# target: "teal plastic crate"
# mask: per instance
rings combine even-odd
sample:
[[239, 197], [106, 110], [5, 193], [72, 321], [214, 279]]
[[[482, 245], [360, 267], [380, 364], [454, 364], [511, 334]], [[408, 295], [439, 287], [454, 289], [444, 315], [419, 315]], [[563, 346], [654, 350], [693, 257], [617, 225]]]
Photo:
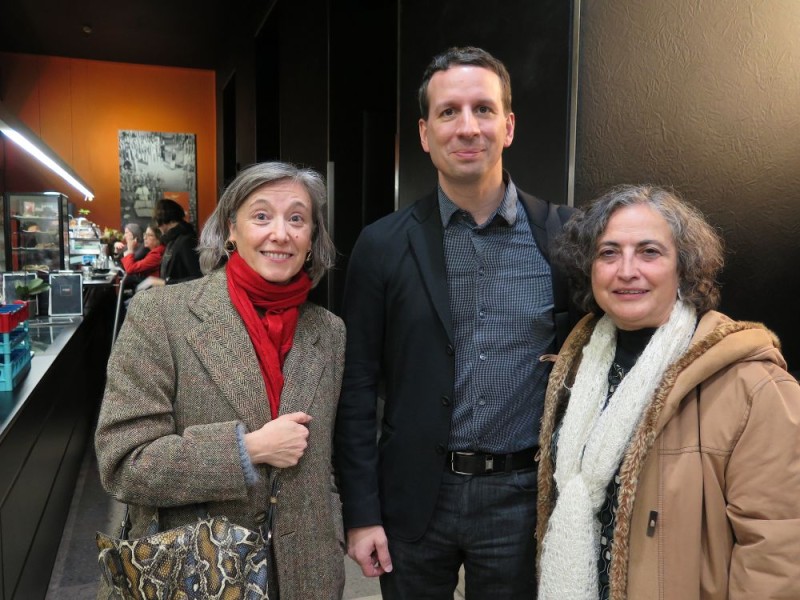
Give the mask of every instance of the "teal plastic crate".
[[0, 354], [8, 354], [17, 348], [23, 348], [29, 350], [31, 346], [28, 321], [25, 321], [12, 331], [0, 333]]
[[30, 349], [17, 348], [6, 354], [0, 355], [2, 358], [2, 364], [0, 364], [0, 391], [11, 391], [24, 377], [30, 369], [31, 357]]

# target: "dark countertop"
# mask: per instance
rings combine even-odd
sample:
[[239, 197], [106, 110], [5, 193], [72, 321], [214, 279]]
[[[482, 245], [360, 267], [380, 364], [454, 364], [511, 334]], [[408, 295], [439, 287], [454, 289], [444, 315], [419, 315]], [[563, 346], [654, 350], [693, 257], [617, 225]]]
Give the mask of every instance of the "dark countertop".
[[13, 391], [0, 391], [0, 441], [5, 436], [6, 432], [13, 423], [18, 412], [78, 328], [84, 317], [41, 317], [29, 320], [29, 328], [33, 355], [29, 372]]

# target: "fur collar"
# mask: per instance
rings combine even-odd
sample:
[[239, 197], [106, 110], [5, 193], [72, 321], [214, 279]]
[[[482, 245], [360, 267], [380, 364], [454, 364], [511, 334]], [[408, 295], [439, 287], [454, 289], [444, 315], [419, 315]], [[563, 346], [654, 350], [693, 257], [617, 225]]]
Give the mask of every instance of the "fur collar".
[[[688, 393], [715, 373], [732, 364], [750, 359], [763, 350], [781, 348], [777, 336], [762, 324], [753, 322], [737, 322], [715, 311], [709, 311], [701, 320], [687, 352], [667, 370], [658, 386], [624, 456], [620, 472], [621, 483], [613, 544], [614, 548], [610, 576], [612, 600], [626, 600], [629, 550], [629, 535], [638, 478], [657, 437]], [[563, 346], [552, 370], [546, 395], [540, 438], [540, 460], [538, 480], [538, 518], [536, 536], [539, 541], [543, 540], [555, 501], [554, 467], [551, 446], [552, 433], [563, 416], [580, 359], [582, 349], [588, 342], [599, 318], [588, 314], [577, 324]], [[541, 554], [541, 542], [536, 553]], [[766, 360], [760, 354], [758, 360]]]

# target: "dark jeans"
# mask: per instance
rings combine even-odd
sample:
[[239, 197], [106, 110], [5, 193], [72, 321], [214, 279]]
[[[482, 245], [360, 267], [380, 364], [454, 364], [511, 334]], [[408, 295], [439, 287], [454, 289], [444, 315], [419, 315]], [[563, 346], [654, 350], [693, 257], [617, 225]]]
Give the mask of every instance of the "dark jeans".
[[467, 600], [532, 600], [536, 598], [535, 570], [535, 541], [537, 472], [534, 468], [507, 474], [467, 476], [448, 472], [444, 474], [436, 508], [427, 531], [421, 540], [411, 543], [389, 538], [389, 550], [392, 560], [393, 572], [380, 578], [382, 597], [387, 600], [452, 600], [458, 581], [458, 570], [463, 563], [465, 570], [465, 591]]

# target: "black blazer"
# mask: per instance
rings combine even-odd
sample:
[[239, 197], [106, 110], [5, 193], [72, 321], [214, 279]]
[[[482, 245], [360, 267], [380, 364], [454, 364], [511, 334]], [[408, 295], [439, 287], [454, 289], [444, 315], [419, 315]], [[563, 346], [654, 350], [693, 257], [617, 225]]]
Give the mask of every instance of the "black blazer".
[[182, 221], [162, 236], [161, 240], [165, 247], [160, 269], [160, 277], [166, 280], [169, 285], [199, 278], [202, 274], [199, 263], [199, 256], [197, 252], [198, 238], [193, 226], [186, 221]]
[[[345, 528], [383, 524], [390, 536], [411, 542], [422, 536], [433, 512], [443, 472], [450, 430], [455, 371], [453, 338], [443, 244], [443, 232], [436, 191], [411, 206], [380, 219], [363, 230], [350, 257], [344, 300], [344, 314], [347, 327], [346, 364], [335, 433], [335, 461], [338, 471]], [[572, 211], [568, 207], [553, 205], [519, 191], [519, 199], [524, 203], [536, 243], [549, 262], [549, 242]], [[564, 339], [577, 313], [567, 306], [567, 295], [563, 278], [553, 268], [559, 344]], [[385, 398], [381, 435], [377, 446], [376, 401], [380, 391]]]

